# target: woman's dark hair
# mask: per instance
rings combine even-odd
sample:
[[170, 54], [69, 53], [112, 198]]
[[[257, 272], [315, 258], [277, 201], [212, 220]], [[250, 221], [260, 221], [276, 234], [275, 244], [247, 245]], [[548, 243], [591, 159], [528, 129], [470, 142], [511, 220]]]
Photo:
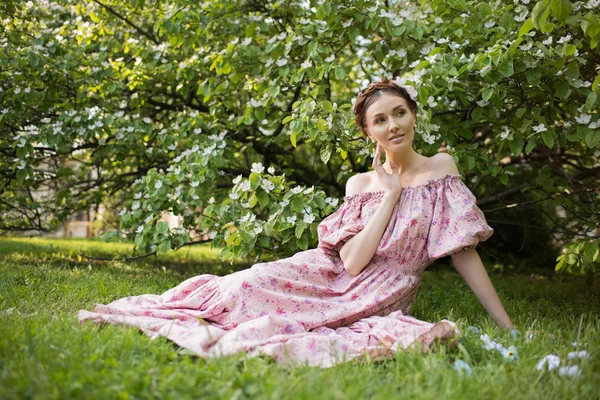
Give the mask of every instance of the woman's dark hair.
[[383, 76], [381, 82], [373, 82], [359, 93], [353, 110], [356, 116], [355, 121], [362, 133], [367, 137], [365, 118], [366, 112], [369, 106], [376, 100], [381, 97], [383, 93], [388, 93], [397, 95], [405, 99], [411, 112], [416, 116], [417, 114], [417, 104], [410, 96], [406, 90], [394, 82], [387, 79], [387, 77]]

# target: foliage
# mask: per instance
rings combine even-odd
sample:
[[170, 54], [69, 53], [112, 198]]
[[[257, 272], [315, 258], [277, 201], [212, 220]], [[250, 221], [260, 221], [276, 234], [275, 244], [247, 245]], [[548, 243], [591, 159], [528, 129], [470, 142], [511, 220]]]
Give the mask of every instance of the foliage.
[[[527, 190], [569, 211], [558, 223], [572, 231], [555, 242], [570, 254], [567, 263], [590, 269], [598, 266], [598, 164], [600, 145], [597, 108], [600, 25], [594, 1], [545, 0], [537, 2], [425, 1], [421, 2], [323, 1], [273, 3], [250, 1], [197, 2], [186, 0], [160, 2], [101, 0], [9, 1], [0, 6], [0, 161], [2, 192], [0, 229], [6, 231], [51, 230], [75, 210], [91, 208], [108, 199], [117, 199], [121, 209], [120, 228], [105, 235], [109, 241], [125, 236], [135, 241], [141, 253], [163, 253], [194, 241], [194, 233], [208, 233], [217, 246], [225, 245], [222, 256], [230, 260], [240, 257], [274, 258], [316, 245], [316, 224], [338, 206], [348, 176], [369, 169], [372, 149], [353, 124], [352, 105], [355, 94], [371, 80], [401, 76], [418, 89], [419, 116], [414, 147], [428, 157], [443, 149], [453, 155], [463, 175], [483, 181], [498, 180], [507, 187], [492, 200], [495, 204], [514, 195], [524, 176], [540, 170], [539, 178]], [[171, 229], [157, 220], [164, 211], [183, 216], [183, 229]], [[572, 250], [583, 244], [586, 256]]]

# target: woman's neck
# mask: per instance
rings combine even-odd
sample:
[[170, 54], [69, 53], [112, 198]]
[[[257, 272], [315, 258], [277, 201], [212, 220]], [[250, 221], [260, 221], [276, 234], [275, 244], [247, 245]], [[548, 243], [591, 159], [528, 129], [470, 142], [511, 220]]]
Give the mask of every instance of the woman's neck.
[[384, 168], [389, 174], [392, 170], [389, 164], [389, 160], [390, 158], [394, 160], [398, 167], [398, 172], [402, 175], [406, 174], [410, 174], [420, 169], [424, 163], [423, 156], [415, 152], [413, 148], [411, 147], [404, 152], [390, 153], [386, 153], [386, 161], [383, 165]]

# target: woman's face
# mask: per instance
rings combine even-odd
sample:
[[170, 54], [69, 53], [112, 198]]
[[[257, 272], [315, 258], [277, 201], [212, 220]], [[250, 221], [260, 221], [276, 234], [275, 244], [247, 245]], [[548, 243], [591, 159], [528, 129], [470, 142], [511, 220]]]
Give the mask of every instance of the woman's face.
[[[399, 96], [391, 94], [383, 93], [382, 96], [372, 103], [367, 110], [365, 116], [365, 121], [367, 134], [380, 144], [385, 149], [391, 151], [397, 151], [408, 146], [409, 148], [414, 139], [414, 127], [416, 118], [409, 108], [405, 99]], [[398, 135], [405, 135], [401, 138], [396, 140], [392, 138]]]

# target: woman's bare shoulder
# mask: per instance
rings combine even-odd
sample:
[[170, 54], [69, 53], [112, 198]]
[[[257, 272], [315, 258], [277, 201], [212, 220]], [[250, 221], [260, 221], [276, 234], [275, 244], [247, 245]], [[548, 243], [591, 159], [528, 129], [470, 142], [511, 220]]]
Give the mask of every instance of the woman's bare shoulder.
[[371, 171], [361, 173], [357, 173], [349, 178], [346, 183], [346, 196], [351, 196], [361, 192], [369, 185], [370, 181]]

